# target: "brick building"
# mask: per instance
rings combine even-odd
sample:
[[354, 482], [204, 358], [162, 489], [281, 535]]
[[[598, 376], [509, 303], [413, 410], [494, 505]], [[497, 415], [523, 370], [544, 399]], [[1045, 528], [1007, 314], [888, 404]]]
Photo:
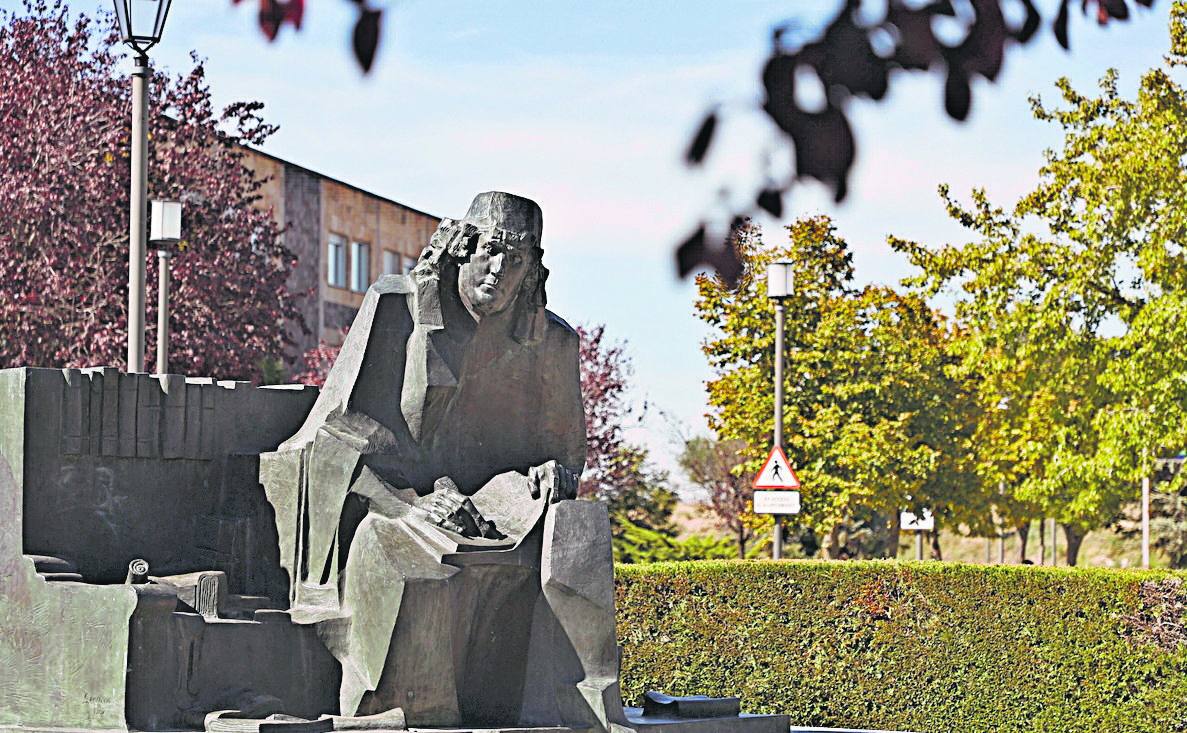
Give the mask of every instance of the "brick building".
[[369, 285], [382, 274], [408, 272], [440, 222], [439, 218], [350, 184], [316, 172], [258, 150], [250, 149], [244, 163], [266, 181], [259, 206], [271, 209], [279, 226], [285, 227], [284, 242], [298, 257], [298, 264], [289, 285], [297, 291], [311, 290], [317, 294], [305, 302], [305, 319], [311, 330], [308, 335], [294, 333], [299, 355], [317, 344], [319, 339], [335, 346], [341, 342], [341, 329], [351, 323]]

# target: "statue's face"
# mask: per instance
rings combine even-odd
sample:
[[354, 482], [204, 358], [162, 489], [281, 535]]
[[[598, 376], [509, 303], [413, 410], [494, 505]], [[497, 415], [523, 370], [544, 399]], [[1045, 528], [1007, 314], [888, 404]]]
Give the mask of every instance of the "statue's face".
[[534, 256], [531, 251], [531, 242], [520, 240], [501, 229], [481, 230], [474, 253], [459, 269], [458, 282], [459, 294], [470, 310], [478, 316], [485, 316], [500, 312], [512, 304], [530, 267], [534, 266]]

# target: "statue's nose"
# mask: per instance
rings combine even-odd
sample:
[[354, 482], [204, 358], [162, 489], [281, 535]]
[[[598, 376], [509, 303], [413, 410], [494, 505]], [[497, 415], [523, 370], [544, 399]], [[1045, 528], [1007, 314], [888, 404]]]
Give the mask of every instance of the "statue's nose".
[[498, 253], [491, 258], [490, 271], [495, 274], [500, 274], [504, 268], [505, 258], [505, 253]]

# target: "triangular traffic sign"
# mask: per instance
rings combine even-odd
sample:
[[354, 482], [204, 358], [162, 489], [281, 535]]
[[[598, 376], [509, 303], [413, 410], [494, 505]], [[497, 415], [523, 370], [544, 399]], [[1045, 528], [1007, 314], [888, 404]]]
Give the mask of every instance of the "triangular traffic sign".
[[753, 489], [798, 489], [802, 486], [797, 476], [790, 466], [788, 459], [780, 446], [774, 446], [771, 451], [753, 483]]

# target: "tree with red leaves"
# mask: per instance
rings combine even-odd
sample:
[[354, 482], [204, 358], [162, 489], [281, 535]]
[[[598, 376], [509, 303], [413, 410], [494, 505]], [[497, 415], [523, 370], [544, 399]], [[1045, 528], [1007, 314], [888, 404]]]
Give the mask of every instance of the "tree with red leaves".
[[[305, 369], [301, 372], [295, 374], [292, 379], [298, 383], [319, 387], [323, 386], [331, 368], [338, 355], [341, 347], [330, 345], [320, 340], [318, 345], [308, 350], [302, 357]], [[343, 338], [349, 329], [342, 329]]]
[[587, 450], [586, 470], [579, 487], [579, 496], [591, 496], [600, 493], [607, 484], [613, 483], [615, 471], [614, 458], [626, 447], [622, 428], [631, 411], [624, 401], [630, 364], [622, 345], [605, 343], [605, 325], [596, 325], [591, 327], [579, 326], [581, 387], [585, 411]]
[[[130, 84], [116, 72], [119, 48], [109, 19], [70, 15], [61, 0], [25, 0], [24, 9], [0, 14], [0, 128], [5, 131], [0, 164], [0, 367], [122, 365], [126, 349], [130, 123]], [[292, 342], [286, 331], [291, 324], [305, 328], [296, 300], [285, 284], [296, 259], [280, 242], [280, 232], [269, 213], [254, 207], [262, 184], [244, 164], [243, 144], [259, 145], [276, 129], [259, 118], [260, 103], [237, 103], [215, 113], [201, 63], [196, 58], [194, 67], [182, 76], [155, 73], [151, 79], [149, 119], [149, 197], [184, 201], [183, 240], [171, 260], [170, 362], [180, 373], [258, 380], [264, 360], [280, 356]], [[148, 323], [155, 324], [157, 256], [148, 253]], [[149, 334], [151, 364], [156, 340]]]
[[675, 494], [669, 489], [667, 474], [650, 466], [648, 453], [645, 448], [627, 442], [624, 431], [634, 412], [625, 400], [631, 366], [622, 344], [609, 344], [605, 336], [605, 325], [576, 328], [581, 338], [580, 359], [581, 383], [585, 410], [587, 445], [586, 467], [579, 486], [579, 495], [606, 503], [617, 525], [627, 522], [653, 530], [670, 530], [670, 517], [676, 502]]

